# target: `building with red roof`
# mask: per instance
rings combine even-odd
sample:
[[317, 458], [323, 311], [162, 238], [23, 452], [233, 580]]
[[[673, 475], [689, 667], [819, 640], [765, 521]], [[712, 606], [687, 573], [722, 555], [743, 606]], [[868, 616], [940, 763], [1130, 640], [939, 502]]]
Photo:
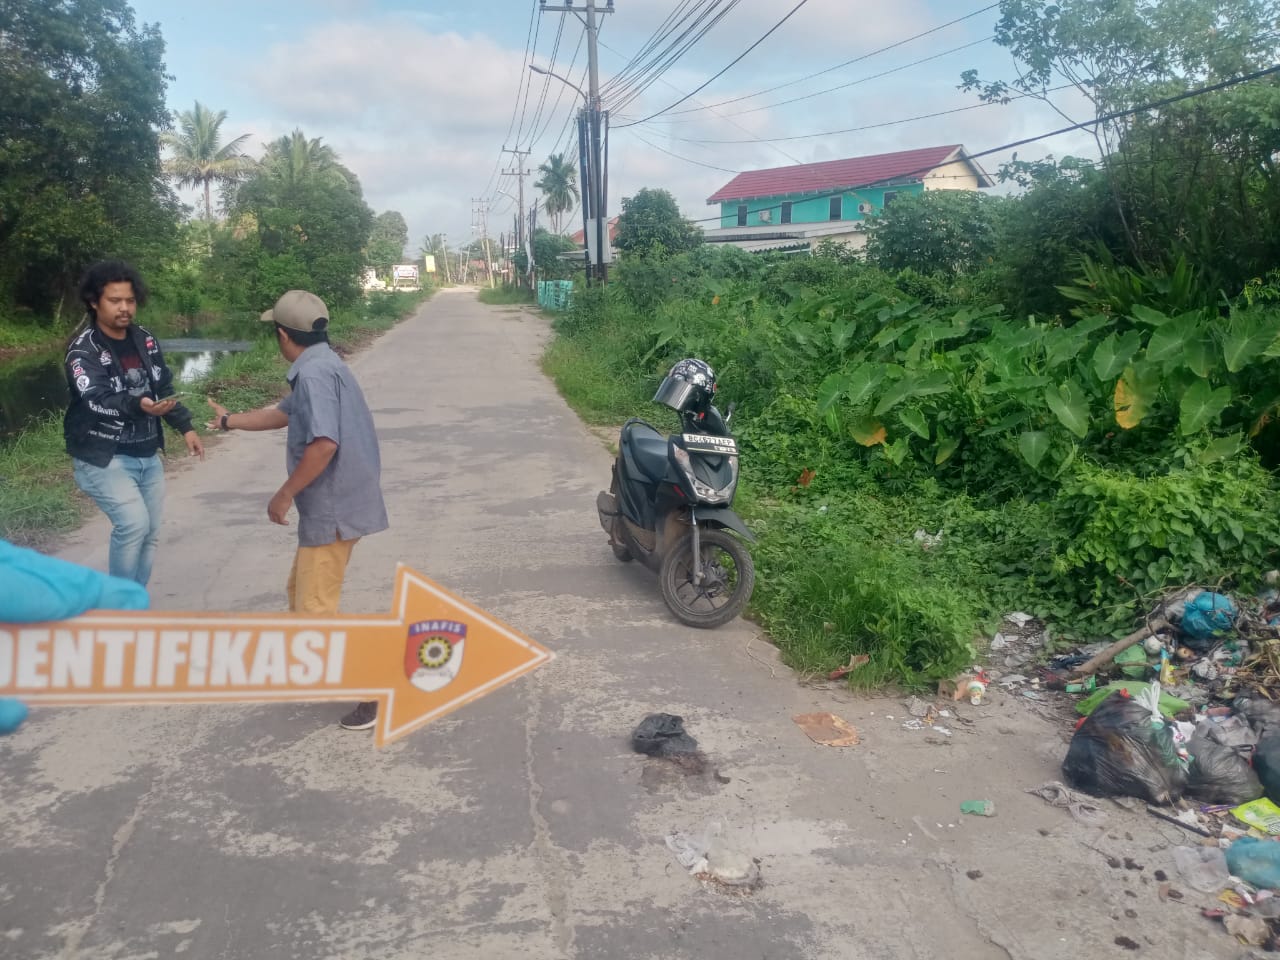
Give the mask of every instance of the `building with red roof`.
[[860, 249], [866, 242], [865, 224], [900, 196], [936, 189], [976, 190], [993, 186], [995, 182], [961, 146], [953, 144], [891, 153], [742, 172], [709, 197], [707, 203], [720, 205], [720, 227], [706, 231], [707, 242], [729, 242], [751, 251], [784, 250], [807, 251], [828, 238]]

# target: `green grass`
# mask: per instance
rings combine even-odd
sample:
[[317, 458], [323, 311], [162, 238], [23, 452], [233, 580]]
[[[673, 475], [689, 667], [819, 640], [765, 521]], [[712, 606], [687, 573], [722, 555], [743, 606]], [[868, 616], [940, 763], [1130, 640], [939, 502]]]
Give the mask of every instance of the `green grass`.
[[478, 296], [480, 302], [489, 305], [506, 305], [532, 303], [536, 300], [532, 291], [511, 286], [501, 286], [492, 288], [480, 288]]
[[0, 315], [0, 353], [24, 353], [45, 351], [61, 347], [71, 330], [72, 324], [54, 322], [49, 320], [19, 319]]
[[26, 430], [10, 441], [0, 445], [0, 537], [21, 545], [37, 545], [52, 535], [72, 529], [80, 523], [85, 504], [72, 479], [70, 461], [64, 450], [60, 416], [52, 416]]
[[[26, 430], [11, 441], [0, 445], [0, 537], [23, 545], [38, 546], [47, 544], [54, 536], [76, 528], [91, 505], [77, 490], [62, 439], [61, 415], [56, 415]], [[202, 433], [212, 411], [204, 399], [208, 395], [230, 409], [240, 411], [258, 408], [282, 397], [288, 389], [284, 377], [288, 368], [265, 324], [242, 328], [256, 337], [252, 349], [224, 356], [203, 380], [185, 386], [185, 405], [191, 410], [197, 430]], [[331, 341], [338, 350], [347, 354], [365, 345], [410, 314], [431, 294], [400, 292], [372, 297], [357, 307], [333, 311], [331, 318]], [[169, 430], [165, 442], [172, 453], [176, 439]]]
[[[744, 445], [743, 475], [736, 507], [761, 536], [751, 550], [759, 573], [749, 615], [767, 629], [789, 664], [801, 672], [824, 673], [847, 662], [852, 654], [869, 654], [872, 660], [850, 678], [860, 688], [895, 682], [918, 685], [958, 673], [972, 662], [978, 625], [991, 616], [974, 586], [985, 578], [992, 559], [973, 538], [950, 538], [927, 552], [912, 538], [915, 529], [957, 525], [957, 511], [973, 527], [983, 519], [973, 509], [948, 498], [911, 491], [894, 495], [852, 465], [812, 461], [794, 464], [794, 444], [757, 423], [734, 424]], [[572, 317], [562, 324], [543, 356], [543, 367], [572, 408], [589, 424], [617, 424], [634, 415], [662, 423], [664, 411], [649, 402], [656, 380], [632, 324], [607, 319], [577, 330]], [[796, 478], [805, 465], [817, 465], [822, 473], [812, 487], [797, 485]], [[733, 383], [721, 383], [727, 395], [734, 395]]]

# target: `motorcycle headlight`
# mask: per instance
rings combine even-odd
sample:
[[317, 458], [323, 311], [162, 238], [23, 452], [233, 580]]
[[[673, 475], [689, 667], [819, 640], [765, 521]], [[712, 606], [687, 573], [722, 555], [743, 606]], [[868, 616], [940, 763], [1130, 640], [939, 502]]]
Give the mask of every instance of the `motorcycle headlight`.
[[737, 484], [739, 467], [737, 456], [729, 456], [730, 480], [724, 487], [716, 488], [706, 483], [696, 475], [690, 455], [686, 450], [678, 446], [673, 446], [673, 456], [687, 483], [692, 489], [698, 501], [714, 504], [731, 502]]

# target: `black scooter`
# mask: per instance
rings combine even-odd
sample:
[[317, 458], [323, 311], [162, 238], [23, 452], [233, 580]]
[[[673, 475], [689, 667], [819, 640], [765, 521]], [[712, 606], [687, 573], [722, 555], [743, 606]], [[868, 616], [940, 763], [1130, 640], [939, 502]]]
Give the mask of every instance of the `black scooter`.
[[753, 559], [738, 537], [752, 542], [756, 539], [732, 508], [738, 477], [738, 447], [728, 428], [734, 407], [723, 417], [711, 402], [715, 390], [714, 375], [702, 361], [686, 360], [675, 365], [653, 400], [674, 407], [681, 415], [682, 433], [668, 436], [641, 419], [631, 419], [622, 427], [610, 490], [597, 495], [599, 519], [616, 557], [623, 561], [638, 559], [659, 575], [663, 599], [678, 620], [692, 627], [711, 628], [728, 622], [741, 612], [751, 596], [755, 579]]

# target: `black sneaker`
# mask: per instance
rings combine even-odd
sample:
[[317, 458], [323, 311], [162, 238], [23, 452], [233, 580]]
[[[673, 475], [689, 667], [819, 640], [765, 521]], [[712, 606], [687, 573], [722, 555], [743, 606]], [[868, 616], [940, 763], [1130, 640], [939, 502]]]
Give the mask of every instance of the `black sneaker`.
[[340, 725], [343, 729], [352, 730], [364, 730], [374, 728], [377, 718], [377, 701], [360, 702], [357, 707], [340, 720]]

